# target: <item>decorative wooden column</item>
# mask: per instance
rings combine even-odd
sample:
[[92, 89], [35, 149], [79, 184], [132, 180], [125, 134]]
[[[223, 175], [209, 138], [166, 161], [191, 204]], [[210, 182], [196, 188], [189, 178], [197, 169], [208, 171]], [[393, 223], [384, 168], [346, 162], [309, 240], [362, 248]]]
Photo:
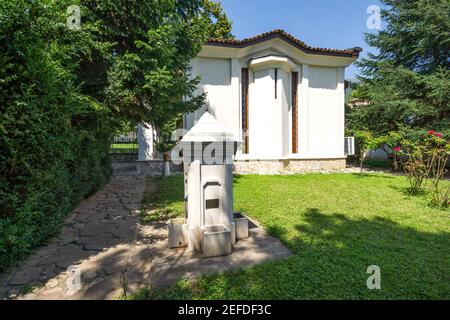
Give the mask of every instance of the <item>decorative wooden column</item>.
[[244, 142], [243, 149], [243, 153], [248, 155], [249, 151], [249, 130], [248, 132], [249, 126], [249, 68], [242, 68], [242, 72], [241, 76], [242, 82], [242, 119], [243, 141]]
[[292, 72], [291, 75], [291, 87], [292, 95], [291, 99], [292, 105], [292, 153], [294, 154], [298, 153], [298, 72]]

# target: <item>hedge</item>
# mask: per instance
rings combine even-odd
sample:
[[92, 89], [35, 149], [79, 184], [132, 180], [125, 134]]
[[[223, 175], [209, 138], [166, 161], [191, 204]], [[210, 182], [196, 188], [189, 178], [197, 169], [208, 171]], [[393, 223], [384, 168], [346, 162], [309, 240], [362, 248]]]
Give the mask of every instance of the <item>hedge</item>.
[[20, 0], [5, 0], [0, 3], [0, 217], [0, 272], [17, 262], [58, 232], [66, 214], [84, 197], [95, 191], [108, 180], [112, 171], [108, 152], [112, 130], [109, 118], [109, 110], [102, 104], [90, 97], [82, 94], [76, 84], [77, 51], [87, 41], [86, 34], [74, 32], [65, 27], [64, 2]]

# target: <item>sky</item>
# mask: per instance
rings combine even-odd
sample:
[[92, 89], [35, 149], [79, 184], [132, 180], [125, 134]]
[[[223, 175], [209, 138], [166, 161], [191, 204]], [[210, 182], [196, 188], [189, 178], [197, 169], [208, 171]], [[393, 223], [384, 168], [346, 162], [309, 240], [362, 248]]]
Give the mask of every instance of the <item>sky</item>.
[[[372, 5], [382, 6], [378, 0], [221, 0], [222, 5], [229, 18], [233, 23], [232, 31], [238, 40], [276, 29], [282, 29], [311, 46], [338, 49], [345, 49], [359, 46], [364, 50], [360, 56], [365, 56], [369, 51], [374, 52], [374, 48], [368, 47], [364, 40], [364, 33], [377, 31], [367, 28], [367, 19], [371, 16], [367, 12], [367, 8]], [[359, 70], [352, 64], [346, 70], [345, 78], [349, 80], [354, 79]]]

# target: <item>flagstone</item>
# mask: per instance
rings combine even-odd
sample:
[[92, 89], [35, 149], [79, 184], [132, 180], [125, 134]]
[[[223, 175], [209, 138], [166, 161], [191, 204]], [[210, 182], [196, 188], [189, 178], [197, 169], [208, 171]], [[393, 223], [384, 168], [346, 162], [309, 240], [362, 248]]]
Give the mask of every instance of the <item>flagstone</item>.
[[[191, 251], [186, 248], [168, 249], [167, 228], [165, 222], [157, 222], [145, 225], [140, 223], [140, 202], [145, 192], [156, 193], [156, 183], [146, 183], [145, 177], [131, 171], [120, 175], [116, 173], [104, 188], [79, 204], [75, 210], [66, 218], [66, 224], [58, 235], [24, 261], [20, 266], [0, 275], [0, 298], [19, 299], [114, 299], [125, 293], [132, 293], [143, 287], [162, 287], [172, 284], [179, 278], [193, 279], [203, 273], [213, 273], [240, 268], [290, 255], [290, 251], [275, 238], [270, 236], [261, 228], [257, 226], [251, 230], [251, 237], [237, 242], [231, 255], [206, 259], [200, 253]], [[37, 284], [42, 284], [27, 294], [21, 294], [22, 290]], [[79, 276], [80, 289], [69, 285]]]

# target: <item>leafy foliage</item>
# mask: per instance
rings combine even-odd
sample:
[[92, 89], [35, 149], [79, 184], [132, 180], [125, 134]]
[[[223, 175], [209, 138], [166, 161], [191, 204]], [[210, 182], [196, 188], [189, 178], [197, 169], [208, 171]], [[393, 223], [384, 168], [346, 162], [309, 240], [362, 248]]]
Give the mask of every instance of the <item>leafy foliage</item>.
[[163, 125], [158, 128], [158, 139], [155, 146], [158, 151], [162, 153], [166, 153], [173, 149], [173, 148], [177, 142], [177, 137], [173, 137], [173, 134], [182, 119], [182, 113], [170, 120], [166, 121]]
[[107, 180], [111, 171], [108, 153], [110, 132], [109, 113], [105, 107], [89, 97], [80, 94], [74, 83], [78, 45], [85, 43], [86, 33], [69, 30], [65, 25], [67, 2], [43, 1], [12, 0], [0, 2], [1, 17], [0, 22], [0, 91], [0, 133], [0, 271], [57, 232], [65, 214], [77, 201], [97, 188]]
[[[203, 95], [194, 95], [198, 80], [189, 75], [189, 61], [197, 54], [206, 38], [213, 35], [231, 37], [229, 23], [219, 4], [211, 3], [206, 0], [168, 0], [146, 1], [114, 0], [2, 0], [0, 6], [0, 271], [11, 265], [57, 232], [66, 214], [77, 202], [107, 181], [111, 172], [109, 155], [110, 137], [121, 128], [134, 126], [137, 121], [147, 121], [158, 127], [172, 121], [178, 114], [195, 110], [203, 103]], [[67, 7], [77, 4], [81, 9], [81, 30], [72, 30], [66, 27]]]
[[431, 203], [435, 206], [445, 208], [449, 208], [450, 192], [450, 187], [441, 189], [442, 181], [447, 170], [445, 168], [447, 162], [450, 155], [450, 144], [442, 133], [436, 133], [433, 129], [425, 133], [419, 134], [419, 137], [412, 140], [403, 135], [398, 143], [402, 146], [394, 148], [396, 154], [401, 158], [402, 155], [406, 155], [406, 159], [402, 164], [407, 175], [410, 186], [407, 192], [412, 195], [420, 194], [423, 190], [422, 187], [425, 182], [430, 181], [431, 183], [433, 197]]
[[199, 79], [190, 77], [190, 61], [199, 53], [207, 37], [231, 37], [231, 26], [219, 3], [206, 0], [185, 0], [181, 1], [171, 0], [145, 1], [113, 0], [81, 0], [87, 12], [84, 22], [98, 27], [93, 32], [94, 36], [93, 50], [87, 50], [81, 66], [82, 78], [84, 82], [83, 89], [105, 101], [119, 118], [125, 118], [135, 122], [144, 121], [158, 128], [181, 113], [197, 110], [203, 103], [205, 95], [196, 95], [195, 90]]
[[204, 9], [204, 15], [207, 20], [208, 29], [207, 30], [207, 36], [212, 38], [231, 39], [235, 38], [231, 32], [232, 24], [223, 10], [221, 6], [220, 2], [216, 2], [209, 0], [205, 0], [203, 5]]
[[353, 132], [356, 140], [356, 147], [359, 151], [360, 171], [361, 175], [363, 171], [363, 164], [370, 150], [375, 149], [381, 146], [386, 142], [386, 138], [382, 136], [378, 137], [374, 137], [370, 131], [357, 130]]
[[208, 0], [177, 1], [173, 0], [145, 1], [111, 0], [82, 0], [89, 12], [87, 19], [91, 24], [100, 26], [96, 33], [96, 48], [110, 48], [113, 54], [107, 55], [100, 49], [94, 51], [94, 58], [85, 57], [82, 72], [90, 88], [96, 88], [95, 95], [103, 99], [118, 118], [125, 118], [132, 122], [143, 121], [151, 125], [163, 136], [158, 146], [167, 151], [170, 140], [166, 136], [171, 134], [170, 128], [174, 128], [176, 120], [182, 113], [196, 111], [204, 102], [205, 94], [197, 94], [196, 90], [199, 80], [190, 74], [190, 62], [198, 53], [208, 37], [231, 38], [231, 24], [219, 3]]
[[370, 60], [368, 66], [372, 66], [376, 71], [376, 61], [391, 61], [395, 67], [402, 66], [410, 70], [416, 71], [420, 73], [429, 73], [433, 72], [440, 66], [450, 68], [450, 62], [448, 59], [450, 43], [450, 22], [449, 18], [450, 10], [450, 3], [446, 0], [381, 0], [388, 7], [381, 12], [383, 18], [387, 25], [386, 29], [381, 31], [377, 34], [367, 34], [366, 39], [368, 44], [379, 49], [379, 53], [370, 55]]
[[349, 115], [349, 125], [355, 129], [371, 130], [377, 135], [381, 135], [391, 131], [413, 129], [437, 129], [441, 131], [450, 130], [450, 104], [448, 100], [450, 93], [450, 19], [450, 2], [446, 0], [383, 0], [387, 7], [381, 14], [387, 25], [385, 29], [376, 34], [366, 34], [366, 41], [369, 45], [377, 48], [378, 53], [372, 53], [358, 64], [362, 72], [360, 83], [352, 93], [353, 97], [368, 102], [354, 108]]

